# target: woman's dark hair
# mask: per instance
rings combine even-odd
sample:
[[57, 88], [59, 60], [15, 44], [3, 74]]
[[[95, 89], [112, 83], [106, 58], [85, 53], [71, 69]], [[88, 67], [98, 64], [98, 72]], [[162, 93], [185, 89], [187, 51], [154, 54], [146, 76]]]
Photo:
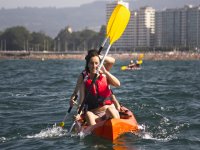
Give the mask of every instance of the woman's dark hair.
[[[99, 57], [98, 51], [94, 49], [90, 50], [89, 49], [87, 56], [85, 58], [86, 62], [85, 69], [88, 73], [89, 71], [89, 67], [88, 66], [89, 62], [92, 57], [97, 56]], [[100, 58], [99, 59], [100, 61]]]

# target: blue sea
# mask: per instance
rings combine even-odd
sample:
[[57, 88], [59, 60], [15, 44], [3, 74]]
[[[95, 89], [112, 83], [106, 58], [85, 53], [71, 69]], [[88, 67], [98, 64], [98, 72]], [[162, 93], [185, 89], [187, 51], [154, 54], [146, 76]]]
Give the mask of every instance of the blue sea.
[[121, 71], [120, 67], [128, 64], [128, 60], [126, 61], [117, 60], [111, 71], [120, 81], [122, 85], [118, 88], [112, 88], [118, 100], [124, 105], [134, 112], [136, 119], [143, 129], [140, 133], [128, 133], [120, 137], [116, 141], [111, 142], [92, 135], [83, 136], [72, 133], [69, 134], [68, 131], [73, 122], [73, 117], [76, 113], [75, 106], [67, 117], [64, 130], [55, 125], [62, 121], [69, 107], [69, 99], [75, 86], [76, 80], [79, 74], [84, 68], [85, 61], [79, 60], [0, 60], [0, 150], [54, 150], [58, 149], [67, 150], [76, 150], [80, 149], [87, 150], [103, 150], [122, 150], [154, 150], [158, 149], [165, 150], [198, 150], [200, 147], [200, 61], [144, 61], [141, 70], [127, 71]]

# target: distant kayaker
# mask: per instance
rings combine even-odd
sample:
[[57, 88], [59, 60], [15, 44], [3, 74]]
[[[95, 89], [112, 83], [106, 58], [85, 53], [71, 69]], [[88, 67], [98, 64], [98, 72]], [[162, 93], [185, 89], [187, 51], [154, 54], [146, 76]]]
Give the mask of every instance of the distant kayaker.
[[133, 61], [132, 59], [127, 67], [127, 69], [131, 69], [129, 70], [135, 69], [139, 69], [142, 62], [142, 60], [138, 61], [138, 59], [135, 64]]
[[[83, 76], [84, 79], [80, 86], [80, 97], [79, 104], [81, 104], [86, 96], [85, 107], [86, 105], [85, 118], [88, 125], [93, 125], [97, 122], [103, 119], [114, 118], [119, 118], [119, 113], [114, 104], [116, 102], [113, 98], [112, 92], [110, 89], [109, 85], [116, 86], [114, 87], [119, 87], [120, 85], [120, 81], [113, 75], [103, 66], [102, 67], [99, 74], [98, 74], [96, 79], [95, 84], [91, 85], [94, 77], [96, 73], [98, 67], [100, 63], [100, 58], [97, 52], [98, 51], [93, 50], [87, 53], [89, 54], [86, 57], [86, 62], [85, 71], [86, 71]], [[77, 115], [76, 117], [77, 121], [80, 117], [80, 115]], [[89, 94], [86, 93], [89, 92]]]
[[131, 60], [128, 66], [128, 68], [133, 68], [137, 65], [132, 61], [134, 60]]

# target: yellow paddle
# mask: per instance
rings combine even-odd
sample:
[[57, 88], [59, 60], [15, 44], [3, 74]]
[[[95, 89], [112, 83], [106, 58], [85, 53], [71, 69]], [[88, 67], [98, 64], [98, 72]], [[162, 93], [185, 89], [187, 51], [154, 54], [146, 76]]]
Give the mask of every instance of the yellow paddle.
[[143, 62], [144, 61], [140, 60], [136, 62], [137, 64], [141, 65]]
[[127, 66], [122, 66], [121, 69], [123, 71], [127, 69]]
[[106, 37], [103, 42], [100, 48], [99, 49], [98, 53], [100, 54], [102, 50], [110, 35], [110, 33], [112, 30], [111, 29], [114, 21], [119, 9], [119, 7], [116, 7], [112, 13], [109, 19], [106, 29]]
[[141, 53], [138, 57], [138, 61], [142, 60], [144, 56], [143, 52], [142, 55]]
[[[112, 14], [110, 20], [109, 18], [108, 26], [110, 27], [106, 28], [111, 30], [107, 31], [107, 37], [109, 37], [110, 41], [110, 43], [107, 49], [105, 54], [104, 55], [98, 68], [94, 78], [93, 78], [91, 86], [94, 83], [101, 68], [108, 53], [110, 48], [115, 41], [118, 40], [123, 33], [129, 21], [130, 17], [130, 13], [129, 9], [122, 4], [118, 4], [115, 8]], [[86, 96], [85, 96], [83, 101], [78, 111], [78, 114], [80, 114], [82, 110], [85, 103], [87, 96], [88, 98], [89, 93], [89, 91]], [[74, 120], [74, 122], [71, 127], [69, 131], [69, 133], [71, 132], [76, 122]], [[111, 22], [113, 23], [110, 23]]]
[[143, 52], [142, 55], [141, 53], [138, 57], [138, 61], [137, 59], [136, 64], [141, 65], [143, 62], [143, 60], [142, 60], [144, 56]]
[[[64, 123], [68, 115], [71, 111], [72, 107], [70, 106], [62, 122], [58, 123], [58, 126], [63, 127], [64, 127], [65, 123]], [[73, 100], [74, 100], [75, 102], [78, 97], [78, 95], [76, 95]]]
[[[112, 14], [110, 20], [109, 18], [108, 26], [112, 26], [107, 28], [111, 30], [107, 30], [107, 36], [109, 36], [110, 42], [110, 43], [103, 58], [102, 59], [97, 71], [97, 75], [98, 74], [100, 69], [101, 69], [102, 66], [106, 56], [107, 56], [108, 53], [110, 48], [115, 41], [118, 40], [123, 33], [129, 21], [130, 17], [130, 12], [128, 8], [122, 4], [118, 4], [115, 8]], [[111, 21], [112, 23], [112, 24], [110, 23]]]

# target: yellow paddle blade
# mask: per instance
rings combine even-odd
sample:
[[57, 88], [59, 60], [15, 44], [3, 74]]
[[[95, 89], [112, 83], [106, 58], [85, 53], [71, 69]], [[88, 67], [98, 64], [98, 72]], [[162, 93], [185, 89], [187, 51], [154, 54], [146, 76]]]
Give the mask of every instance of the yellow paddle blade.
[[142, 55], [141, 53], [138, 57], [138, 60], [142, 60], [144, 56], [143, 52]]
[[123, 33], [129, 21], [130, 17], [130, 12], [128, 8], [121, 4], [118, 4], [116, 7], [117, 11], [118, 10], [114, 20], [113, 21], [112, 26], [108, 35], [110, 39], [110, 43], [111, 45], [117, 40], [118, 40]]
[[144, 61], [140, 60], [136, 62], [137, 64], [141, 65], [143, 62]]
[[113, 24], [116, 17], [121, 6], [119, 5], [117, 5], [114, 9], [111, 15], [107, 24], [106, 32], [106, 36], [109, 37], [112, 27]]
[[126, 70], [127, 68], [127, 66], [123, 66], [122, 65], [121, 70]]
[[60, 122], [58, 125], [58, 126], [63, 127], [64, 127], [64, 122]]

